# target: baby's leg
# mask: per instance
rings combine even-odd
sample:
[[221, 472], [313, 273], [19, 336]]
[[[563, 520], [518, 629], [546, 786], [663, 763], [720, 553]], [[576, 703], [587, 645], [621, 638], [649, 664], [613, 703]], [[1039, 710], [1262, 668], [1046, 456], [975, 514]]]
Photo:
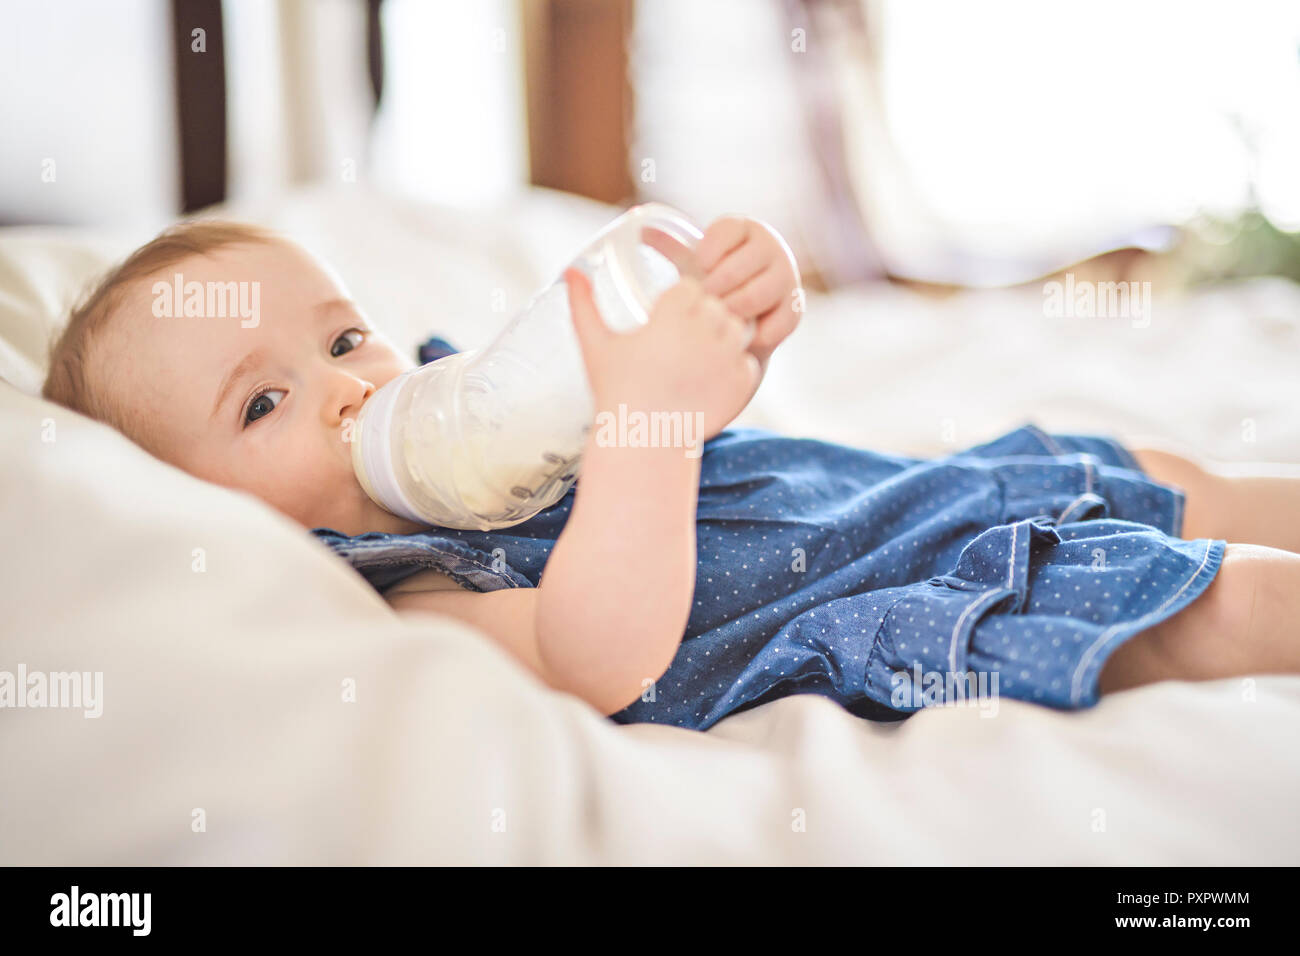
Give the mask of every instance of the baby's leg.
[[1098, 688], [1103, 694], [1168, 679], [1201, 680], [1265, 673], [1300, 673], [1300, 554], [1254, 545], [1228, 544], [1221, 568], [1207, 590], [1187, 607], [1160, 624], [1134, 636], [1113, 652], [1101, 671]]
[[1211, 538], [1256, 544], [1300, 552], [1300, 465], [1259, 465], [1233, 466], [1202, 463], [1168, 450], [1143, 447], [1132, 451], [1144, 471], [1157, 480], [1184, 489], [1186, 497], [1182, 538]]

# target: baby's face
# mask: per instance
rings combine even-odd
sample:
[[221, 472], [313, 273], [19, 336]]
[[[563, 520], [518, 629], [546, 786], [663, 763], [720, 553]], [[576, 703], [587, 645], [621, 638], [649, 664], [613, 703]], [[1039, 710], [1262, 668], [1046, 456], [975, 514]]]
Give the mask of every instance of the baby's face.
[[[116, 397], [142, 418], [156, 455], [206, 480], [252, 493], [307, 527], [327, 526], [348, 534], [379, 530], [405, 532], [421, 527], [379, 508], [364, 494], [352, 471], [348, 439], [361, 406], [377, 389], [413, 365], [367, 322], [336, 279], [300, 248], [287, 242], [230, 246], [179, 263], [132, 289], [123, 306], [142, 318], [114, 322], [104, 340], [102, 373]], [[177, 272], [185, 283], [257, 283], [257, 325], [234, 309], [224, 309], [231, 317], [157, 317], [155, 281], [174, 285]], [[184, 315], [179, 303], [169, 315]]]

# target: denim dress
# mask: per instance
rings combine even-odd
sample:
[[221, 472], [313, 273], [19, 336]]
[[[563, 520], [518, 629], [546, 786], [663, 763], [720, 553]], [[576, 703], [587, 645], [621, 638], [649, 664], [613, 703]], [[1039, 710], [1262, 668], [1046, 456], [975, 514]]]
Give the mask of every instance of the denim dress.
[[[697, 514], [697, 565], [692, 607], [682, 642], [667, 671], [612, 720], [706, 729], [729, 714], [792, 694], [823, 694], [863, 718], [898, 719], [927, 706], [982, 702], [999, 696], [1070, 710], [1094, 705], [1101, 666], [1122, 642], [1179, 612], [1207, 588], [1221, 564], [1224, 541], [1180, 539], [1184, 493], [1148, 478], [1122, 444], [1102, 436], [1053, 434], [1028, 423], [988, 442], [936, 459], [886, 454], [751, 428], [730, 428], [704, 444]], [[536, 586], [582, 483], [558, 503], [519, 525], [489, 533], [438, 528], [411, 534], [376, 532], [348, 536], [324, 527], [312, 531], [381, 592], [425, 568], [440, 570], [471, 592]], [[442, 344], [421, 349], [421, 360], [439, 357]]]

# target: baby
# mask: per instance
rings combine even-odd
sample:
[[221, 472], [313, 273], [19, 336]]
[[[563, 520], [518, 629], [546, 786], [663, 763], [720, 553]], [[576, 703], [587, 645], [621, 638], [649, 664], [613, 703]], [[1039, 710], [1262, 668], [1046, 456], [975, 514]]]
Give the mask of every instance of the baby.
[[[689, 411], [701, 414], [708, 440], [702, 457], [677, 448], [610, 444], [590, 432], [577, 485], [561, 502], [518, 526], [494, 532], [453, 531], [414, 523], [375, 506], [353, 477], [348, 440], [358, 413], [375, 390], [413, 366], [365, 317], [330, 270], [290, 241], [256, 227], [211, 221], [180, 223], [134, 253], [89, 293], [54, 346], [43, 396], [115, 427], [155, 456], [212, 482], [253, 493], [309, 530], [353, 564], [400, 613], [451, 615], [497, 642], [543, 681], [622, 721], [651, 721], [703, 729], [731, 713], [792, 693], [822, 693], [862, 716], [896, 719], [924, 706], [1003, 696], [1064, 708], [1090, 707], [1104, 693], [1161, 681], [1300, 670], [1300, 478], [1227, 473], [1157, 449], [1130, 449], [1109, 437], [1047, 434], [1031, 424], [945, 459], [916, 459], [728, 426], [758, 388], [770, 355], [798, 324], [799, 274], [788, 247], [769, 226], [730, 216], [711, 223], [696, 251], [694, 272], [658, 299], [645, 326], [624, 335], [607, 330], [580, 273], [566, 274], [574, 323], [598, 411]], [[257, 316], [187, 306], [177, 294], [200, 289], [257, 290]]]

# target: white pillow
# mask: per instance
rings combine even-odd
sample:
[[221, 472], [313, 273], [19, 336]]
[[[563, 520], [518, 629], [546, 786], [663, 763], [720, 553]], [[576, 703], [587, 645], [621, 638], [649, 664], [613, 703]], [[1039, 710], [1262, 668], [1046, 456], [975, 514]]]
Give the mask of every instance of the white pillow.
[[[0, 478], [1, 671], [11, 674], [102, 673], [101, 716], [86, 718], [82, 709], [25, 708], [0, 710], [0, 765], [10, 768], [0, 781], [0, 859], [9, 864], [378, 862], [524, 860], [539, 836], [565, 860], [582, 844], [577, 807], [534, 799], [535, 782], [549, 774], [579, 776], [571, 733], [614, 733], [592, 709], [540, 687], [493, 645], [447, 618], [405, 623], [346, 564], [302, 529], [250, 496], [208, 484], [153, 458], [107, 427], [0, 384], [0, 446], [7, 452]], [[515, 839], [493, 840], [492, 808], [508, 807]]]
[[[0, 446], [4, 451], [0, 480], [0, 673], [102, 673], [102, 716], [86, 718], [82, 709], [22, 708], [0, 712], [0, 764], [12, 769], [0, 781], [0, 859], [6, 863], [287, 862], [472, 862], [574, 859], [583, 847], [581, 804], [570, 791], [583, 776], [572, 742], [589, 733], [607, 741], [616, 731], [589, 707], [543, 688], [492, 643], [448, 618], [403, 621], [345, 562], [301, 528], [252, 496], [206, 483], [154, 458], [110, 428], [38, 398], [48, 344], [86, 280], [150, 237], [23, 229], [0, 233], [0, 375]], [[456, 216], [447, 216], [442, 236], [410, 208], [405, 235], [382, 211], [335, 242], [363, 262], [386, 251], [364, 248], [384, 233], [394, 258], [447, 254], [435, 271], [454, 270], [478, 257], [480, 278], [494, 266], [483, 244], [451, 253]], [[257, 219], [289, 221], [314, 209], [326, 233], [361, 211], [350, 201], [335, 207], [309, 199]], [[496, 264], [497, 279], [512, 266], [519, 286], [532, 281], [537, 264], [519, 256]], [[391, 288], [428, 286], [428, 273], [407, 278], [395, 264]], [[507, 808], [511, 835], [503, 839], [492, 828], [494, 808]], [[367, 293], [381, 299], [385, 282], [368, 275]], [[553, 800], [538, 794], [538, 781], [550, 780]], [[436, 328], [429, 310], [409, 313]]]
[[89, 231], [40, 227], [0, 230], [0, 378], [29, 394], [39, 394], [47, 366], [48, 348], [65, 322], [69, 310], [91, 279], [133, 248], [132, 238]]

